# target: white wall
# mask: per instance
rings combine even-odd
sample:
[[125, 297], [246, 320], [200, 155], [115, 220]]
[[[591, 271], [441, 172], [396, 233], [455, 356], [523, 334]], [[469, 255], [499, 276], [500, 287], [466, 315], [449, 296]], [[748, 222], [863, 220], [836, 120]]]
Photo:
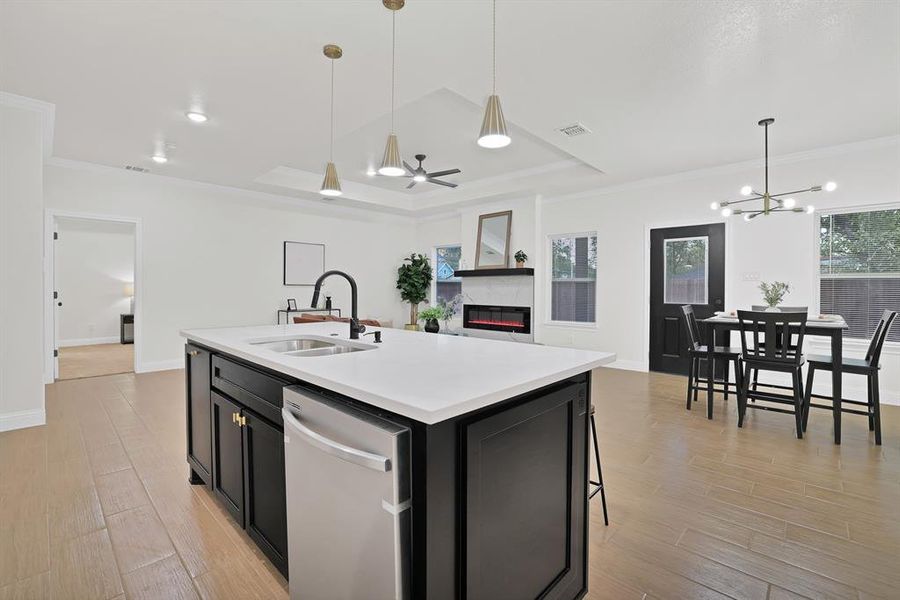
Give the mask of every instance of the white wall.
[[59, 321], [59, 347], [116, 342], [120, 339], [120, 314], [130, 312], [130, 300], [125, 295], [126, 285], [134, 282], [134, 257], [135, 233], [133, 224], [90, 220], [60, 218], [58, 222], [59, 237], [54, 246], [56, 287], [62, 304], [57, 313]]
[[[542, 343], [612, 351], [618, 353], [618, 367], [647, 369], [647, 327], [648, 295], [647, 280], [648, 228], [722, 221], [709, 207], [710, 201], [734, 198], [737, 190], [746, 183], [758, 184], [762, 176], [761, 165], [745, 163], [597, 190], [574, 197], [539, 199], [520, 221], [514, 221], [512, 234], [534, 260], [530, 264], [536, 268], [536, 340]], [[817, 311], [816, 219], [800, 213], [760, 217], [749, 223], [735, 217], [726, 222], [726, 306], [731, 309], [759, 302], [758, 282], [744, 280], [745, 274], [758, 273], [761, 280], [785, 280], [795, 287], [785, 302], [808, 305]], [[798, 202], [812, 201], [819, 209], [900, 203], [900, 143], [896, 137], [786, 157], [772, 163], [771, 184], [776, 189], [797, 189], [834, 179], [840, 186], [835, 192], [798, 196]], [[600, 317], [596, 327], [563, 327], [546, 325], [545, 268], [543, 261], [547, 235], [585, 231], [598, 231], [598, 297]], [[461, 229], [458, 236], [473, 254], [478, 213], [494, 210], [492, 204], [459, 216], [420, 224], [416, 242], [420, 252], [439, 242], [429, 242], [438, 233], [441, 240], [452, 236], [447, 232], [457, 223]], [[889, 348], [883, 357], [882, 394], [885, 402], [900, 403], [900, 349]], [[857, 397], [865, 384], [848, 375], [844, 387]], [[848, 355], [864, 354], [865, 344], [844, 343]], [[813, 344], [813, 351], [828, 351], [820, 344]], [[525, 239], [539, 240], [528, 248]]]
[[[395, 287], [397, 265], [414, 246], [414, 228], [409, 220], [366, 215], [357, 211], [311, 207], [307, 204], [276, 203], [255, 193], [112, 169], [54, 160], [45, 167], [45, 205], [51, 210], [139, 218], [142, 241], [139, 304], [136, 309], [140, 370], [178, 368], [182, 363], [181, 329], [275, 323], [275, 309], [284, 307], [287, 297], [296, 298], [299, 306], [308, 304], [313, 288], [282, 286], [282, 243], [286, 240], [326, 243], [326, 268], [343, 269], [355, 277], [359, 286], [360, 317], [388, 317], [400, 324], [405, 314]], [[349, 287], [342, 279], [332, 279], [325, 286], [337, 306], [350, 313]]]
[[45, 420], [42, 367], [43, 347], [43, 326], [42, 235], [43, 225], [42, 192], [43, 134], [42, 115], [37, 111], [9, 106], [0, 101], [0, 431], [43, 424]]

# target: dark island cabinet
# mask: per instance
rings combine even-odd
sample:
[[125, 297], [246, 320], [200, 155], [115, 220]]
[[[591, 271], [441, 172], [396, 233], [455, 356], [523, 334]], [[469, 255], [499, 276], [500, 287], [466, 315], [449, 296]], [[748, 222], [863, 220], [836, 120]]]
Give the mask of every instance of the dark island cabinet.
[[211, 395], [212, 401], [213, 492], [239, 524], [244, 525], [244, 482], [243, 439], [241, 428], [241, 406], [214, 391]]
[[585, 587], [586, 460], [585, 443], [587, 419], [587, 384], [573, 383], [494, 415], [473, 422], [464, 427], [464, 514], [465, 598], [470, 599], [521, 598], [575, 598]]
[[212, 482], [212, 452], [210, 418], [211, 401], [210, 392], [210, 367], [211, 355], [209, 351], [191, 344], [185, 344], [186, 385], [187, 460], [190, 466], [190, 483], [195, 484], [204, 483], [209, 486]]
[[245, 499], [244, 503], [245, 527], [248, 534], [282, 573], [287, 573], [287, 528], [284, 437], [283, 430], [277, 428], [248, 409], [244, 409], [241, 415], [242, 419]]
[[283, 575], [287, 576], [287, 523], [284, 460], [284, 438], [281, 417], [281, 391], [286, 381], [268, 373], [193, 344], [187, 344], [186, 350], [187, 444], [191, 483], [208, 485], [217, 499]]

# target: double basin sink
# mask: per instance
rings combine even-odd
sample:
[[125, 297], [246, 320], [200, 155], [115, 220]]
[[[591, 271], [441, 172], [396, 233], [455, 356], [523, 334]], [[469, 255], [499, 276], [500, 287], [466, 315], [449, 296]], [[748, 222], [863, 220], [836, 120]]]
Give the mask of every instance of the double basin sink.
[[271, 341], [251, 341], [250, 344], [258, 347], [288, 356], [306, 357], [329, 356], [371, 350], [376, 348], [368, 345], [358, 345], [352, 342], [325, 339], [313, 336], [297, 336]]

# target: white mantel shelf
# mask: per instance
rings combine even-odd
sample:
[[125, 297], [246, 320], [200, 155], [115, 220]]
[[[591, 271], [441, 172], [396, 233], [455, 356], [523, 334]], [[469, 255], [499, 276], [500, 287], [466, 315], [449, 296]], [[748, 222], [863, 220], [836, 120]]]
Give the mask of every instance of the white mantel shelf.
[[434, 424], [511, 398], [615, 361], [617, 355], [610, 353], [467, 337], [432, 334], [395, 329], [368, 328], [368, 332], [381, 329], [383, 342], [375, 345], [370, 335], [352, 343], [372, 347], [371, 351], [312, 357], [289, 356], [251, 344], [260, 341], [274, 341], [301, 335], [324, 336], [331, 339], [349, 340], [349, 326], [345, 323], [314, 323], [184, 330], [180, 334], [193, 342], [427, 424]]

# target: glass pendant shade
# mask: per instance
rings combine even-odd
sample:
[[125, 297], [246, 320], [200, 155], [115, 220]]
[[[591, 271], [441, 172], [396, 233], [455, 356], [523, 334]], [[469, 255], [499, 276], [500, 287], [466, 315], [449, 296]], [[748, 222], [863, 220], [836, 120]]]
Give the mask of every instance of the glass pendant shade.
[[378, 170], [380, 175], [395, 177], [405, 175], [406, 171], [402, 163], [399, 150], [397, 138], [395, 134], [391, 133], [388, 137], [381, 166]]
[[329, 196], [333, 197], [340, 196], [342, 192], [339, 181], [338, 175], [335, 164], [332, 162], [328, 162], [326, 166], [325, 174], [320, 193], [325, 196]]
[[509, 136], [505, 119], [503, 114], [499, 96], [496, 94], [489, 96], [479, 137], [477, 141], [478, 145], [487, 148], [501, 148], [510, 144], [511, 140]]

